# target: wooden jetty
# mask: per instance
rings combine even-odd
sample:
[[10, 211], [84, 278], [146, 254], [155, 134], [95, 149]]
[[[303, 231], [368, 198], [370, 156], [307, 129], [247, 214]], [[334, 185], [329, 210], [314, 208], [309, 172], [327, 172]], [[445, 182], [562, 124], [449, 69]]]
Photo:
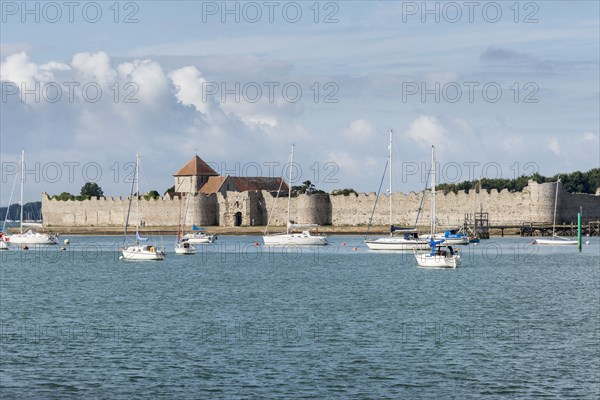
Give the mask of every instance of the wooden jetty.
[[[488, 229], [500, 231], [500, 236], [504, 237], [505, 230], [510, 231], [518, 231], [520, 236], [551, 236], [552, 234], [553, 227], [551, 223], [541, 222], [529, 222], [513, 225], [490, 225]], [[559, 236], [577, 236], [577, 222], [571, 222], [569, 223], [557, 224], [555, 227], [555, 234]], [[600, 221], [591, 221], [582, 225], [582, 236], [600, 236]]]
[[[481, 239], [489, 239], [491, 233], [504, 237], [507, 234], [513, 235], [517, 234], [521, 236], [551, 236], [553, 228], [552, 223], [544, 222], [524, 222], [509, 224], [497, 224], [491, 223], [487, 212], [479, 211], [481, 212], [465, 213], [463, 230], [471, 236], [475, 236]], [[570, 222], [555, 225], [555, 234], [562, 236], [577, 236], [577, 222]], [[582, 235], [587, 236], [600, 236], [600, 221], [589, 221], [582, 224]]]

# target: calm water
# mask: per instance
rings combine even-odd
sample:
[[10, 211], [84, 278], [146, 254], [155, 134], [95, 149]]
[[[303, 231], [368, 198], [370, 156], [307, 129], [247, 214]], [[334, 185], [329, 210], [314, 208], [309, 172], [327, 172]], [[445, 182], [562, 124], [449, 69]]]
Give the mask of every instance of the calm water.
[[411, 254], [371, 253], [363, 247], [352, 250], [362, 239], [358, 237], [333, 237], [328, 248], [272, 251], [253, 245], [260, 237], [220, 237], [217, 245], [201, 247], [195, 256], [177, 256], [172, 253], [174, 237], [163, 238], [168, 254], [166, 262], [119, 262], [116, 237], [72, 237], [69, 250], [11, 251], [0, 254], [0, 397], [5, 398], [352, 398], [599, 398], [600, 360], [600, 244], [597, 237], [579, 253], [573, 248], [537, 248], [529, 246], [527, 238], [493, 239], [476, 246], [463, 246], [464, 266], [455, 270], [418, 269]]

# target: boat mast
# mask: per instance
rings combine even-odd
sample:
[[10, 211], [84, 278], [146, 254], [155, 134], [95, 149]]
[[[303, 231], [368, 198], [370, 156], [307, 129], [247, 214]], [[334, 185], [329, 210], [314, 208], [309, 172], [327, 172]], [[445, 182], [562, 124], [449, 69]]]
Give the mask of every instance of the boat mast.
[[23, 234], [23, 229], [24, 209], [24, 203], [23, 205], [24, 197], [24, 192], [25, 172], [24, 149], [22, 149], [21, 162], [21, 176], [20, 197], [20, 233]]
[[183, 201], [182, 197], [182, 193], [180, 192], [179, 211], [178, 224], [177, 239], [177, 243], [180, 243], [181, 231], [181, 227], [182, 213], [181, 215], [182, 209], [182, 201]]
[[[393, 224], [392, 209], [392, 195], [393, 191], [392, 188], [393, 182], [392, 153], [392, 138], [393, 130], [389, 128], [389, 143], [388, 150], [389, 152], [388, 157], [390, 170], [389, 179], [389, 220], [390, 228]], [[391, 229], [390, 231], [390, 235], [394, 235]]]
[[555, 231], [556, 217], [557, 207], [558, 191], [560, 182], [561, 182], [559, 177], [556, 183], [555, 201], [554, 208], [553, 225], [552, 236], [552, 240], [554, 240], [555, 236]]
[[295, 144], [293, 143], [292, 142], [292, 146], [288, 176], [288, 203], [287, 216], [286, 233], [289, 234], [290, 230], [290, 212], [291, 202], [292, 172], [294, 153], [294, 148]]
[[435, 202], [436, 191], [435, 187], [436, 183], [436, 177], [435, 154], [435, 148], [432, 144], [432, 180], [431, 184], [432, 196], [432, 201], [431, 224], [431, 233], [433, 236], [436, 232], [436, 200]]
[[137, 238], [137, 232], [139, 232], [140, 221], [139, 218], [139, 195], [140, 197], [139, 188], [139, 154], [136, 154], [136, 169], [135, 173], [136, 191], [136, 240]]

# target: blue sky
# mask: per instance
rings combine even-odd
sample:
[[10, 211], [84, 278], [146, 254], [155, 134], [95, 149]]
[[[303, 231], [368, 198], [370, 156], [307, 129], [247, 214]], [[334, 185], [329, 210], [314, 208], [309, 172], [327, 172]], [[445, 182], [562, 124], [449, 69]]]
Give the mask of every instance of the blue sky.
[[21, 147], [26, 149], [28, 165], [26, 200], [38, 200], [40, 191], [77, 193], [86, 180], [97, 181], [108, 195], [127, 195], [127, 163], [142, 154], [143, 188], [163, 191], [172, 185], [172, 175], [196, 153], [223, 173], [279, 175], [288, 157], [290, 141], [294, 141], [302, 176], [325, 190], [352, 187], [359, 191], [376, 192], [386, 159], [388, 127], [394, 128], [394, 189], [405, 192], [421, 190], [431, 144], [436, 144], [442, 181], [456, 181], [483, 176], [508, 178], [537, 171], [545, 175], [597, 167], [600, 162], [599, 3], [595, 1], [483, 2], [427, 2], [427, 14], [422, 2], [393, 1], [293, 2], [226, 2], [232, 13], [226, 14], [222, 2], [173, 2], [151, 1], [119, 2], [117, 15], [113, 2], [75, 2], [71, 22], [65, 3], [27, 3], [2, 1], [0, 46], [2, 93], [0, 129], [2, 166], [0, 204], [7, 204], [14, 176], [11, 172]]

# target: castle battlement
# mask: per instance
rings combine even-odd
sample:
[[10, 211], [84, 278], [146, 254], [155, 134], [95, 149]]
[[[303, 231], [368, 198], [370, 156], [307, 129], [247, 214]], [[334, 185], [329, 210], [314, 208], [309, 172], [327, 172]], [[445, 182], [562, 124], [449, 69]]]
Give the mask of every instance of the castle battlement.
[[[459, 226], [463, 223], [464, 214], [482, 209], [489, 213], [491, 222], [498, 224], [518, 224], [526, 222], [540, 222], [551, 223], [553, 219], [556, 183], [537, 183], [531, 180], [522, 192], [511, 192], [507, 189], [451, 192], [436, 191], [436, 215], [440, 225]], [[287, 197], [276, 198], [271, 191], [226, 191], [207, 194], [196, 193], [190, 198], [185, 223], [186, 227], [192, 224], [208, 226], [264, 225], [285, 226], [287, 222]], [[373, 208], [377, 194], [372, 192], [347, 195], [349, 196], [323, 194], [301, 195], [291, 198], [291, 218], [294, 222], [349, 226], [368, 225], [372, 212], [374, 225], [385, 225], [389, 223], [389, 194], [381, 194], [374, 212]], [[129, 204], [129, 197], [106, 197], [80, 201], [64, 201], [51, 199], [46, 193], [42, 193], [42, 209], [44, 224], [51, 227], [70, 226], [123, 226]], [[557, 222], [574, 222], [579, 208], [583, 207], [585, 220], [600, 220], [600, 195], [572, 194], [560, 189], [557, 206]], [[140, 219], [148, 226], [177, 226], [180, 201], [179, 196], [166, 196], [160, 198], [140, 201]], [[395, 192], [392, 197], [393, 223], [397, 225], [412, 226], [415, 222], [423, 192], [411, 192], [407, 194]], [[419, 219], [424, 225], [430, 218], [430, 193], [426, 193]]]

